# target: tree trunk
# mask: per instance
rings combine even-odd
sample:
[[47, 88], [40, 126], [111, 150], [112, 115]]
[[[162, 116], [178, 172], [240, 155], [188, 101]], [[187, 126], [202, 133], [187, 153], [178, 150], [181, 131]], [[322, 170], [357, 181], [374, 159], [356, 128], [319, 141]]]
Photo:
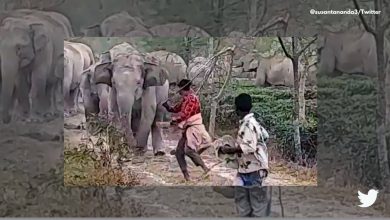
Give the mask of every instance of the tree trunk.
[[387, 147], [386, 138], [386, 93], [385, 82], [386, 84], [386, 75], [384, 59], [384, 30], [377, 31], [376, 37], [377, 47], [378, 76], [378, 91], [377, 100], [378, 104], [377, 121], [377, 127], [378, 133], [377, 131], [378, 145], [378, 152], [379, 166], [385, 185], [389, 185], [390, 176], [390, 172]]
[[215, 136], [215, 131], [216, 115], [218, 104], [218, 100], [214, 99], [213, 99], [210, 106], [210, 111], [209, 128], [209, 133], [212, 139], [213, 138], [214, 140]]
[[299, 84], [300, 78], [299, 74], [298, 69], [299, 54], [295, 54], [297, 53], [297, 39], [296, 37], [292, 37], [292, 50], [293, 56], [292, 63], [293, 61], [294, 82], [293, 101], [294, 105], [293, 114], [293, 119], [294, 137], [294, 141], [295, 155], [297, 160], [301, 162], [302, 156], [301, 151], [300, 130], [300, 125], [301, 123], [299, 119], [300, 102], [299, 101], [299, 92], [300, 88]]
[[[187, 67], [191, 58], [191, 37], [184, 37], [184, 47], [185, 51], [184, 53], [184, 57], [183, 57], [185, 62], [187, 65]], [[187, 72], [187, 78], [189, 77]]]
[[226, 87], [230, 80], [232, 71], [233, 61], [233, 57], [234, 55], [232, 51], [229, 57], [228, 55], [225, 59], [228, 61], [223, 63], [229, 65], [227, 74], [226, 79], [223, 85], [219, 91], [218, 95], [212, 99], [211, 104], [210, 114], [209, 127], [209, 133], [210, 135], [214, 140], [215, 136], [215, 129], [216, 115], [219, 101]]
[[299, 90], [298, 99], [299, 111], [298, 116], [299, 114], [299, 120], [301, 123], [305, 123], [306, 122], [305, 111], [305, 96], [304, 98], [305, 90], [305, 85], [307, 73], [304, 71], [300, 73], [298, 73], [300, 77], [299, 78]]
[[248, 10], [249, 14], [248, 15], [248, 33], [252, 33], [256, 31], [258, 27], [258, 0], [247, 0]]
[[217, 0], [216, 17], [216, 23], [218, 26], [217, 31], [218, 29], [219, 36], [221, 36], [225, 33], [223, 33], [224, 25], [223, 21], [224, 9], [225, 1], [223, 0]]

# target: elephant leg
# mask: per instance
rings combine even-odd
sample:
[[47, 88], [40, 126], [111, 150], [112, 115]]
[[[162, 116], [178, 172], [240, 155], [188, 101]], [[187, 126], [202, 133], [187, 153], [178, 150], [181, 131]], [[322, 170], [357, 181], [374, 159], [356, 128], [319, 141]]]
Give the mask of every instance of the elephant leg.
[[98, 87], [98, 93], [100, 100], [99, 104], [99, 108], [100, 112], [99, 111], [99, 116], [105, 118], [108, 116], [108, 112], [109, 106], [108, 108], [109, 103], [108, 102], [109, 96], [109, 92], [107, 86], [107, 85], [100, 84], [96, 86]]
[[117, 103], [117, 95], [116, 90], [113, 86], [109, 91], [109, 97], [108, 101], [109, 107], [109, 120], [113, 122], [114, 122], [115, 125], [118, 121], [119, 115], [119, 111]]
[[78, 94], [78, 88], [77, 88], [70, 90], [69, 99], [69, 103], [68, 103], [70, 108], [70, 110], [69, 108], [71, 114], [74, 114], [76, 111], [76, 101]]
[[28, 81], [27, 72], [23, 72], [23, 74], [19, 74], [18, 77], [18, 84], [16, 88], [16, 94], [18, 102], [18, 106], [21, 112], [21, 116], [23, 119], [27, 119], [29, 115], [30, 111], [30, 101], [29, 96], [30, 86]]
[[75, 105], [76, 109], [76, 112], [81, 112], [81, 109], [79, 99], [79, 98], [81, 94], [79, 86], [77, 89], [77, 94], [76, 94], [74, 102], [75, 102], [76, 106]]
[[[49, 110], [50, 106], [50, 101], [48, 96], [46, 93], [47, 80], [48, 74], [48, 70], [47, 66], [41, 63], [34, 66], [36, 67], [33, 69], [31, 83], [32, 81], [32, 92], [31, 90], [32, 96], [32, 119], [37, 119], [40, 117], [39, 116], [43, 115]], [[51, 63], [50, 59], [46, 62]]]
[[143, 93], [141, 103], [142, 101], [141, 107], [142, 111], [141, 113], [140, 126], [137, 132], [136, 138], [137, 142], [137, 147], [145, 151], [147, 150], [147, 145], [148, 139], [152, 125], [155, 119], [156, 115], [157, 106], [156, 101], [156, 96], [155, 87], [149, 87], [145, 89]]
[[45, 117], [49, 117], [54, 116], [55, 112], [55, 82], [48, 82], [46, 88], [46, 93], [48, 97], [48, 104], [49, 108], [48, 110], [44, 115]]
[[65, 109], [63, 109], [64, 103], [64, 97], [62, 93], [63, 91], [63, 84], [62, 80], [58, 80], [56, 86], [56, 103], [55, 101], [56, 105], [56, 112], [59, 113], [57, 112], [61, 112]]
[[162, 106], [158, 106], [156, 113], [156, 115], [151, 127], [152, 131], [152, 144], [154, 153], [160, 152], [164, 152], [164, 147], [161, 128], [157, 126], [157, 122], [159, 122], [163, 121], [164, 112], [165, 112]]

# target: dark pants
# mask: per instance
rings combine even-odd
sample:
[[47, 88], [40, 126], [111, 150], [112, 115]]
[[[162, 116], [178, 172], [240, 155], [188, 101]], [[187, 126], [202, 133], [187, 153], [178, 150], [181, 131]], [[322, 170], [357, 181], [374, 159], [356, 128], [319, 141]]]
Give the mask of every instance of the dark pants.
[[181, 170], [183, 173], [184, 174], [188, 174], [187, 165], [185, 158], [186, 155], [191, 159], [196, 166], [201, 166], [204, 170], [208, 168], [207, 167], [197, 151], [194, 150], [185, 146], [186, 138], [185, 133], [183, 133], [183, 134], [180, 140], [179, 140], [175, 154], [176, 157]]
[[271, 187], [262, 187], [262, 183], [267, 171], [261, 170], [256, 172], [248, 173], [238, 173], [239, 177], [243, 180], [244, 186], [235, 188], [235, 200], [238, 213], [242, 217], [265, 217], [270, 215], [271, 203]]

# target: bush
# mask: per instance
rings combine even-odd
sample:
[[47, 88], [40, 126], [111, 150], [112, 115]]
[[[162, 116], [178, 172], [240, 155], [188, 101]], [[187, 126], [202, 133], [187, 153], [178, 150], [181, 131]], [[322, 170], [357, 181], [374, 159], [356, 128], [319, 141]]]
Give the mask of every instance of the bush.
[[[237, 118], [235, 114], [233, 105], [235, 97], [241, 93], [247, 93], [252, 96], [254, 105], [253, 108], [256, 117], [260, 122], [275, 138], [278, 143], [278, 148], [284, 155], [290, 159], [293, 157], [294, 153], [293, 130], [292, 124], [293, 120], [293, 110], [292, 93], [290, 89], [282, 88], [257, 88], [250, 84], [244, 83], [240, 83], [227, 88], [225, 96], [217, 110], [217, 116], [216, 129], [221, 131], [230, 131], [230, 133], [237, 128]], [[307, 102], [306, 109], [307, 119], [308, 123], [302, 127], [301, 132], [302, 147], [306, 157], [315, 158], [316, 153], [317, 135], [317, 117], [316, 106], [312, 106], [314, 102]], [[203, 98], [203, 113], [206, 123], [208, 123], [210, 109], [206, 98]], [[316, 91], [310, 91], [311, 95], [312, 96], [316, 97]]]
[[363, 76], [341, 76], [334, 78], [320, 77], [318, 81], [318, 96], [319, 136], [319, 156], [321, 159], [319, 177], [320, 181], [328, 181], [328, 179], [336, 177], [335, 183], [342, 186], [359, 183], [365, 184], [371, 187], [379, 185], [380, 177], [378, 174], [378, 166], [376, 130], [376, 101], [377, 95], [375, 79], [371, 79]]

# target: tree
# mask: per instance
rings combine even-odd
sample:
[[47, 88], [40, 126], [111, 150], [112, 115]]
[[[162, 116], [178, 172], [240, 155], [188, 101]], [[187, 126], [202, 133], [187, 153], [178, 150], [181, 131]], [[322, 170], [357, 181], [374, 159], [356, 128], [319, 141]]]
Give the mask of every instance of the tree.
[[[295, 37], [291, 37], [291, 55], [287, 50], [285, 46], [281, 37], [277, 37], [285, 55], [291, 60], [293, 65], [294, 80], [293, 103], [294, 101], [293, 116], [294, 140], [295, 156], [298, 161], [302, 163], [302, 157], [300, 135], [300, 129], [302, 122], [300, 119], [300, 106], [304, 106], [304, 89], [300, 94], [300, 87], [305, 84], [300, 82], [301, 80], [305, 80], [305, 77], [300, 77], [300, 74], [305, 74], [299, 71], [299, 58], [309, 47], [312, 44], [316, 41], [317, 37], [315, 35], [314, 39], [309, 42], [303, 47], [303, 42], [302, 38]], [[299, 47], [303, 48], [298, 51]]]
[[[215, 128], [216, 114], [218, 106], [218, 104], [222, 96], [224, 91], [230, 80], [232, 71], [233, 61], [235, 46], [231, 47], [229, 47], [222, 50], [212, 57], [209, 59], [216, 59], [226, 53], [228, 53], [228, 56], [224, 56], [224, 67], [228, 66], [227, 67], [227, 70], [226, 77], [225, 81], [223, 85], [216, 96], [212, 98], [211, 103], [210, 113], [209, 128], [209, 133], [212, 138], [216, 137], [215, 136]], [[213, 64], [211, 72], [215, 69]], [[214, 64], [216, 63], [215, 61]]]
[[[359, 17], [366, 31], [372, 34], [375, 38], [377, 51], [378, 75], [378, 93], [377, 100], [378, 104], [377, 111], [377, 127], [378, 149], [379, 166], [382, 178], [383, 185], [387, 188], [389, 194], [390, 190], [390, 174], [389, 153], [387, 147], [390, 143], [390, 115], [385, 113], [389, 113], [389, 109], [390, 101], [390, 77], [386, 70], [386, 64], [384, 48], [385, 38], [385, 34], [390, 25], [390, 19], [385, 17], [384, 11], [390, 10], [389, 1], [385, 0], [374, 0], [374, 10], [383, 12], [381, 14], [375, 15], [374, 26], [376, 27], [370, 27], [366, 21], [362, 13], [359, 13]], [[353, 3], [356, 9], [360, 11], [360, 7], [357, 0], [353, 0]], [[389, 205], [390, 206], [389, 198], [387, 200]], [[389, 207], [386, 209], [389, 210]]]

